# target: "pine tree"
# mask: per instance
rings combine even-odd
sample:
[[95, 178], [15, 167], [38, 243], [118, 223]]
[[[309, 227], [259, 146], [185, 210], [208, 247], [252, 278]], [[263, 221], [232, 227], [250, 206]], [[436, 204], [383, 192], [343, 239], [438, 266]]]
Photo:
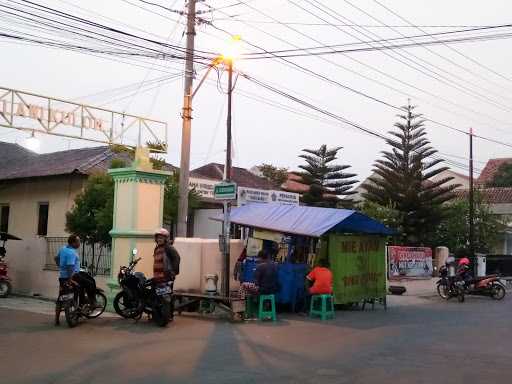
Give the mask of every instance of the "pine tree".
[[431, 179], [449, 168], [437, 166], [444, 161], [439, 158], [430, 158], [438, 152], [431, 147], [426, 135], [422, 115], [414, 113], [415, 106], [408, 105], [404, 107], [405, 114], [399, 115], [400, 121], [394, 124], [397, 130], [388, 132], [392, 136], [385, 141], [391, 147], [391, 151], [383, 151], [383, 158], [375, 162], [374, 176], [370, 178], [370, 182], [365, 186], [366, 192], [363, 196], [368, 200], [381, 206], [393, 206], [399, 213], [397, 229], [400, 233], [402, 242], [407, 245], [428, 245], [431, 236], [443, 218], [441, 205], [453, 197], [452, 191], [458, 186], [449, 183], [454, 177], [447, 177], [435, 181]]
[[323, 145], [317, 150], [304, 149], [305, 154], [298, 156], [305, 160], [307, 164], [299, 166], [304, 172], [300, 173], [304, 184], [309, 185], [309, 191], [304, 194], [302, 198], [302, 202], [308, 205], [322, 207], [352, 206], [352, 201], [349, 199], [340, 199], [355, 193], [349, 189], [358, 181], [353, 178], [357, 175], [343, 172], [351, 166], [347, 165], [336, 165], [331, 163], [337, 159], [337, 154], [342, 147], [336, 147], [329, 150], [326, 145]]

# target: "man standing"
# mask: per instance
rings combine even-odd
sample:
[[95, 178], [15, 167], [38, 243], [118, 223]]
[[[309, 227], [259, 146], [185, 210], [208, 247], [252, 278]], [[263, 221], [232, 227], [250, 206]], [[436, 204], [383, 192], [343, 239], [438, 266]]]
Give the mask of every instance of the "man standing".
[[172, 244], [169, 233], [166, 229], [162, 228], [155, 231], [155, 238], [156, 246], [154, 250], [154, 255], [153, 276], [156, 282], [163, 283], [174, 280], [179, 273], [180, 258], [179, 254]]

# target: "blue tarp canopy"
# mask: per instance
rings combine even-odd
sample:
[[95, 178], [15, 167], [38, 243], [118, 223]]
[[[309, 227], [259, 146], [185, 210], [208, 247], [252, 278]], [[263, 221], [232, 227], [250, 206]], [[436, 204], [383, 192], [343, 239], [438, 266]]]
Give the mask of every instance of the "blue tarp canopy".
[[[384, 235], [391, 235], [395, 232], [378, 221], [354, 210], [286, 205], [271, 203], [252, 203], [241, 207], [235, 208], [231, 212], [230, 219], [232, 223], [244, 226], [270, 230], [276, 232], [314, 237], [319, 237], [328, 232], [373, 234]], [[220, 215], [211, 219], [220, 221], [224, 217]]]

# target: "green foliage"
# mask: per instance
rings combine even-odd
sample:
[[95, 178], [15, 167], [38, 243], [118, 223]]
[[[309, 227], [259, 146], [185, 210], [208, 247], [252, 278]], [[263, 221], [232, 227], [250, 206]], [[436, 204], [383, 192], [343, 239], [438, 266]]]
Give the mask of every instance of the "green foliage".
[[306, 165], [298, 166], [304, 171], [300, 173], [303, 183], [309, 186], [309, 191], [303, 194], [301, 201], [307, 205], [322, 207], [336, 207], [340, 205], [345, 206], [351, 206], [353, 202], [349, 199], [345, 199], [341, 200], [340, 197], [349, 196], [355, 192], [349, 190], [358, 181], [353, 178], [357, 175], [343, 172], [351, 166], [347, 165], [339, 165], [331, 164], [337, 159], [337, 154], [342, 147], [337, 147], [328, 149], [326, 145], [322, 145], [319, 149], [315, 150], [308, 149], [304, 149], [305, 154], [298, 156], [306, 161]]
[[[446, 214], [444, 219], [436, 229], [433, 239], [433, 243], [438, 246], [446, 246], [453, 252], [460, 255], [464, 254], [468, 255], [469, 235], [469, 200], [457, 200], [445, 205]], [[489, 206], [485, 200], [482, 193], [475, 191], [474, 198], [475, 205], [474, 206], [474, 242], [475, 252], [480, 253], [486, 253], [491, 251], [493, 247], [499, 240], [507, 226], [505, 218], [492, 213]]]
[[370, 217], [375, 219], [381, 222], [391, 228], [399, 228], [401, 220], [401, 215], [399, 211], [395, 209], [393, 205], [383, 206], [373, 202], [365, 200], [359, 208], [358, 206], [358, 210]]
[[273, 165], [264, 163], [260, 165], [259, 164], [258, 168], [261, 172], [264, 178], [265, 178], [271, 182], [277, 187], [279, 187], [288, 180], [288, 169], [283, 167], [277, 167]]
[[66, 230], [70, 233], [77, 234], [85, 242], [89, 244], [99, 243], [106, 245], [111, 243], [111, 239], [109, 232], [112, 228], [113, 217], [114, 183], [111, 176], [102, 174], [90, 176], [84, 189], [75, 199], [75, 204], [71, 211], [66, 214]]
[[113, 159], [112, 159], [110, 168], [113, 169], [123, 168], [127, 166], [125, 161], [123, 159], [115, 158]]
[[442, 204], [450, 200], [453, 196], [452, 192], [458, 185], [448, 184], [454, 177], [448, 177], [432, 182], [433, 177], [448, 169], [448, 167], [437, 167], [443, 160], [439, 158], [431, 159], [431, 156], [438, 152], [431, 147], [427, 139], [422, 115], [414, 113], [415, 107], [409, 105], [404, 107], [405, 115], [398, 115], [400, 121], [395, 124], [396, 130], [389, 132], [391, 137], [386, 140], [391, 150], [382, 152], [383, 158], [376, 161], [374, 171], [376, 176], [370, 178], [370, 182], [365, 185], [366, 192], [363, 196], [371, 202], [384, 207], [393, 206], [398, 212], [398, 222], [394, 228], [400, 232], [401, 243], [405, 245], [425, 245], [429, 244], [434, 230], [441, 222], [443, 218]]
[[512, 163], [503, 163], [498, 169], [492, 181], [487, 185], [490, 187], [512, 187]]
[[[179, 171], [174, 171], [171, 175], [167, 180], [165, 186], [164, 206], [163, 217], [164, 223], [170, 225], [177, 223], [178, 217], [179, 184]], [[194, 209], [199, 207], [200, 200], [200, 196], [194, 189], [189, 192], [188, 205], [189, 203], [189, 210]]]

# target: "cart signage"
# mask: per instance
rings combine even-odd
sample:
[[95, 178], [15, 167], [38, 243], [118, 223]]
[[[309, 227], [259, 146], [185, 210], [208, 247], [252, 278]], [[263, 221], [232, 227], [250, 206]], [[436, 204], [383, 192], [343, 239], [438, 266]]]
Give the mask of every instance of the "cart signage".
[[385, 242], [383, 238], [374, 236], [362, 236], [330, 235], [328, 248], [330, 264], [333, 274], [333, 284], [335, 300], [336, 304], [345, 304], [360, 301], [366, 299], [384, 298], [386, 294], [386, 273], [385, 250]]
[[235, 200], [237, 196], [237, 187], [236, 183], [235, 183], [221, 182], [223, 183], [216, 184], [214, 188], [214, 196], [216, 200]]
[[389, 269], [389, 274], [390, 278], [411, 277], [428, 277], [432, 276], [432, 252], [431, 248], [421, 247], [390, 246], [388, 247]]

